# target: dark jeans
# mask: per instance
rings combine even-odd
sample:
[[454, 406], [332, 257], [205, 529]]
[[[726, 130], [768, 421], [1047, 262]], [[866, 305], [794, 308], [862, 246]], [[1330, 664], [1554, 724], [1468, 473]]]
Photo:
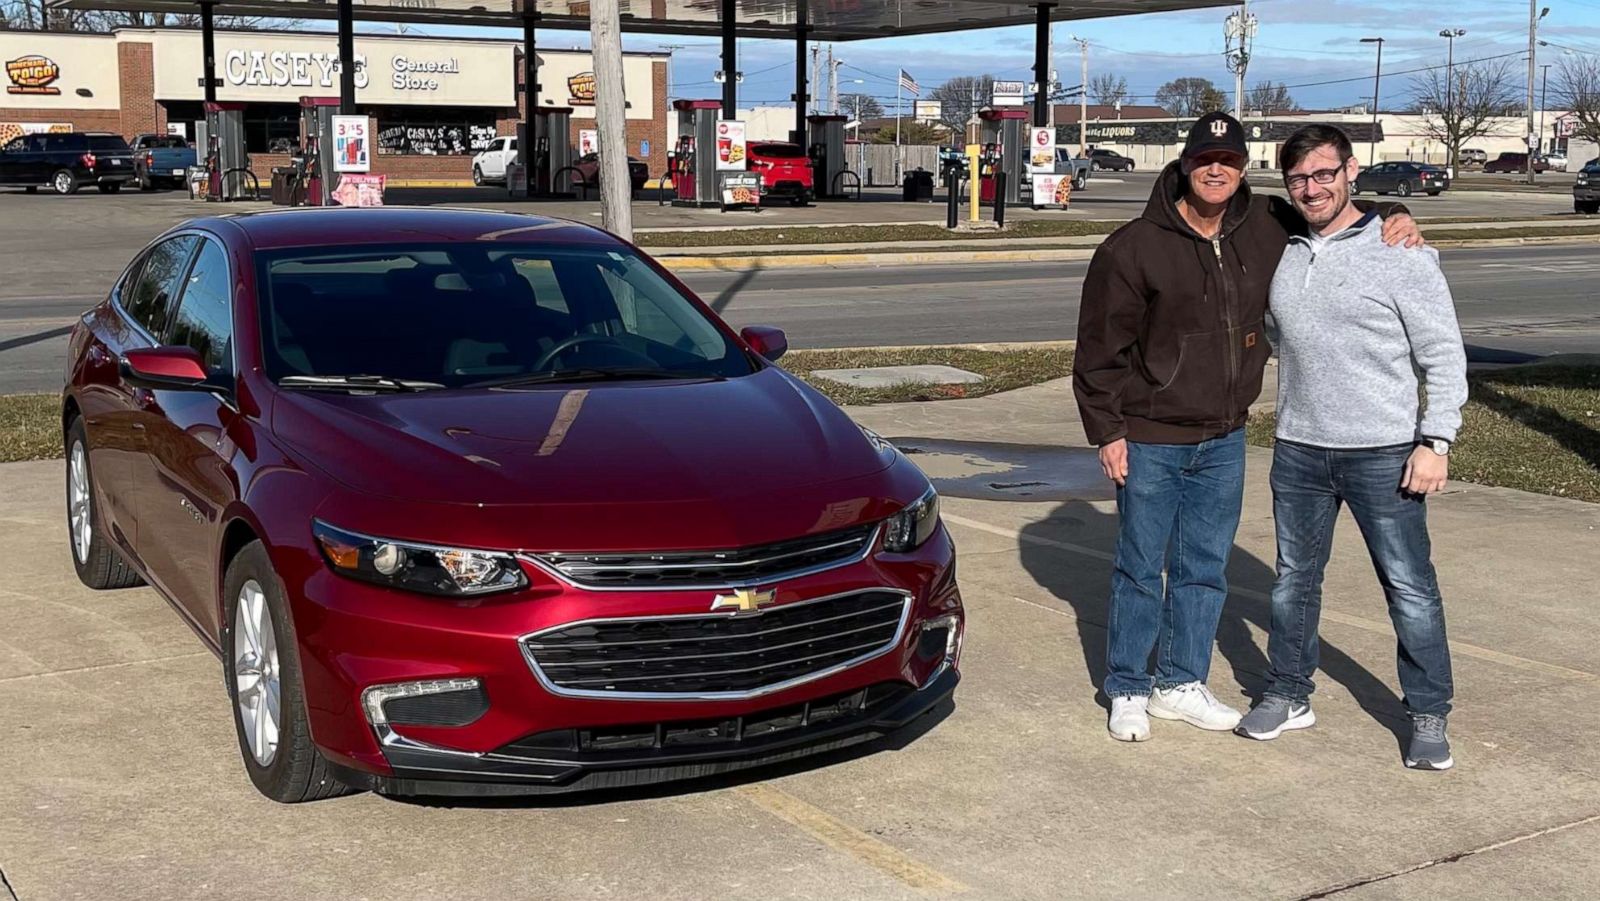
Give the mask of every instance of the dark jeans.
[[[1108, 674], [1103, 687], [1107, 696], [1148, 695], [1153, 685], [1163, 688], [1207, 679], [1220, 614], [1227, 593], [1226, 568], [1240, 518], [1244, 470], [1244, 429], [1195, 445], [1128, 444], [1129, 475], [1117, 493], [1120, 527], [1113, 568], [1108, 633]], [[1151, 649], [1157, 649], [1155, 679], [1148, 673]]]
[[1269, 646], [1271, 673], [1267, 693], [1298, 701], [1308, 700], [1319, 655], [1318, 628], [1324, 570], [1330, 554], [1335, 521], [1341, 504], [1347, 504], [1361, 531], [1385, 595], [1398, 641], [1398, 670], [1407, 709], [1414, 714], [1447, 714], [1451, 708], [1453, 682], [1441, 597], [1433, 569], [1424, 498], [1401, 492], [1400, 485], [1412, 445], [1350, 450], [1326, 449], [1278, 441], [1271, 475], [1278, 549]]

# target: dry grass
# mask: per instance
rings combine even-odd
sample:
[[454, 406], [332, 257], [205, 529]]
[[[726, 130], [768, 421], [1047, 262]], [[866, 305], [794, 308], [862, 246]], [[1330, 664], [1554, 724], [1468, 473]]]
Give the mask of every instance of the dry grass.
[[[855, 405], [977, 397], [1027, 386], [1070, 375], [1073, 351], [1067, 346], [994, 350], [954, 347], [812, 351], [792, 351], [781, 360], [783, 366], [815, 387], [836, 403]], [[984, 375], [984, 382], [967, 385], [904, 384], [882, 389], [855, 388], [816, 378], [811, 374], [817, 370], [848, 368], [930, 364], [947, 365]]]
[[60, 429], [60, 399], [54, 395], [0, 395], [0, 462], [56, 458], [63, 455], [63, 445]]

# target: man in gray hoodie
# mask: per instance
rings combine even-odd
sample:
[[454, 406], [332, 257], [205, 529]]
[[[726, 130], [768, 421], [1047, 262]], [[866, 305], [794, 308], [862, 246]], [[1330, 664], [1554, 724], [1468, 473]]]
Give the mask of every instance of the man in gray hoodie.
[[[1262, 741], [1315, 723], [1309, 700], [1317, 662], [1321, 586], [1339, 507], [1348, 504], [1365, 540], [1397, 634], [1399, 675], [1414, 728], [1404, 764], [1414, 769], [1443, 770], [1453, 765], [1445, 727], [1454, 689], [1441, 598], [1430, 554], [1425, 498], [1445, 486], [1450, 452], [1466, 397], [1465, 354], [1449, 289], [1433, 249], [1388, 247], [1380, 238], [1381, 222], [1350, 205], [1350, 184], [1358, 170], [1348, 137], [1331, 126], [1308, 126], [1283, 144], [1279, 161], [1291, 200], [1310, 225], [1309, 236], [1291, 238], [1272, 283], [1268, 329], [1280, 353], [1277, 437], [1271, 476], [1278, 547], [1269, 653], [1271, 671], [1265, 696], [1234, 731]], [[1419, 376], [1426, 391], [1425, 406], [1418, 401]]]

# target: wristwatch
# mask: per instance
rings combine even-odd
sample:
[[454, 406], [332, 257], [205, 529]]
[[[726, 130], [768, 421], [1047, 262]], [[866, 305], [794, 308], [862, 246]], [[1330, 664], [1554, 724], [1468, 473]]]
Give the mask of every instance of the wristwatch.
[[1445, 439], [1426, 436], [1422, 436], [1418, 443], [1419, 444], [1428, 448], [1440, 456], [1446, 456], [1450, 453], [1451, 443]]

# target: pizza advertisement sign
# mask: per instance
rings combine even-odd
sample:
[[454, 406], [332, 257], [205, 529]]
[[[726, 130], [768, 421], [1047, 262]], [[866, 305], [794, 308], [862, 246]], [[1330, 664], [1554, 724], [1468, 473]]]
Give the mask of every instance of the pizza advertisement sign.
[[1070, 174], [1032, 174], [1031, 178], [1032, 196], [1032, 206], [1036, 208], [1050, 206], [1058, 206], [1064, 208], [1069, 206], [1072, 187], [1072, 178]]
[[719, 172], [721, 187], [721, 204], [724, 209], [736, 207], [759, 207], [761, 201], [762, 179], [760, 173], [748, 172]]
[[53, 84], [60, 78], [60, 68], [52, 59], [39, 55], [26, 55], [6, 62], [6, 73], [11, 83], [7, 87], [7, 93], [15, 95], [60, 95], [61, 90]]

